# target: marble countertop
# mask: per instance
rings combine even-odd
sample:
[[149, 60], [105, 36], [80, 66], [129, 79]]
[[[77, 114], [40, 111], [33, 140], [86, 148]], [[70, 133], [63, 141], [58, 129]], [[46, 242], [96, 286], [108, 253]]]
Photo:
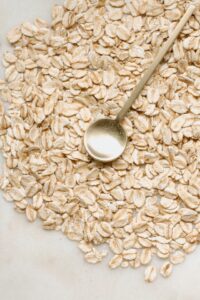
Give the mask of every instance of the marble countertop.
[[[200, 274], [200, 248], [194, 253], [188, 256], [184, 264], [176, 267], [171, 277], [167, 280], [159, 278], [152, 284], [148, 284], [143, 281], [144, 268], [136, 270], [126, 269], [110, 270], [105, 263], [98, 265], [90, 265], [85, 262], [82, 255], [74, 242], [68, 240], [61, 233], [55, 232], [48, 232], [41, 229], [39, 221], [33, 224], [28, 223], [23, 215], [16, 213], [13, 209], [12, 204], [5, 202], [0, 196], [0, 300], [53, 300], [57, 299], [62, 300], [154, 300], [158, 299], [167, 300], [200, 300], [200, 286], [199, 282]], [[14, 26], [25, 20], [32, 20], [38, 16], [48, 20], [49, 18], [51, 5], [56, 2], [61, 4], [62, 0], [0, 0], [0, 55], [2, 59], [2, 51], [8, 47], [6, 40], [6, 32]], [[3, 73], [3, 69], [1, 65], [0, 71], [1, 77]]]

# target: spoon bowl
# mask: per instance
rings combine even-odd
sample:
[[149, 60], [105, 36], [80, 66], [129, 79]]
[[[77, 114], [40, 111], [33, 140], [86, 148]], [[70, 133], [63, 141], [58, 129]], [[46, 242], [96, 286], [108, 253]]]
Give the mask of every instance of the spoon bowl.
[[114, 160], [118, 158], [123, 152], [126, 146], [127, 140], [127, 136], [125, 131], [122, 126], [118, 122], [118, 121], [107, 118], [103, 118], [97, 120], [91, 124], [86, 131], [84, 137], [84, 144], [86, 149], [90, 156], [96, 160], [104, 162], [109, 162]]

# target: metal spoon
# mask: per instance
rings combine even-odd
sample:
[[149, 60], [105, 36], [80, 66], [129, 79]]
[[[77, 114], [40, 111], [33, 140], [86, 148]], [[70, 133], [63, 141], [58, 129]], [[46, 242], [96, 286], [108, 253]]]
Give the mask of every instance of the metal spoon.
[[165, 43], [152, 63], [149, 68], [144, 74], [140, 82], [136, 86], [133, 92], [118, 114], [115, 119], [104, 118], [96, 120], [89, 126], [85, 133], [84, 138], [84, 144], [86, 149], [90, 156], [99, 161], [104, 162], [109, 162], [114, 160], [118, 158], [123, 152], [126, 146], [127, 140], [127, 136], [125, 131], [120, 124], [120, 122], [123, 118], [139, 95], [142, 90], [161, 61], [169, 49], [172, 45], [186, 23], [194, 11], [196, 7], [193, 3], [188, 8], [186, 12], [179, 22], [172, 34], [169, 38]]

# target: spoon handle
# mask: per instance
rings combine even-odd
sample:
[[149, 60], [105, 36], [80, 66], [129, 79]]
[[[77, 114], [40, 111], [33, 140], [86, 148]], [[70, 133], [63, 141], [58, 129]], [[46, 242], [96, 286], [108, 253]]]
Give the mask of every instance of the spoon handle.
[[138, 84], [136, 85], [134, 90], [131, 95], [122, 108], [115, 119], [118, 121], [122, 120], [129, 109], [137, 98], [144, 87], [157, 67], [159, 63], [160, 63], [167, 52], [172, 45], [184, 26], [190, 17], [193, 13], [196, 7], [194, 4], [189, 6], [186, 12], [181, 19], [175, 29], [171, 35], [160, 50], [158, 54], [147, 70]]

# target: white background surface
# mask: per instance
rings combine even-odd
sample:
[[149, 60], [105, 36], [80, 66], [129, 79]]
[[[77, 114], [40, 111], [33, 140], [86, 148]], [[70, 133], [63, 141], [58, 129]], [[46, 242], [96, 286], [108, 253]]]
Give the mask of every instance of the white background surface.
[[[0, 300], [7, 300], [91, 300], [175, 300], [200, 300], [200, 248], [194, 253], [187, 257], [186, 261], [181, 265], [176, 267], [171, 278], [167, 279], [158, 278], [153, 284], [148, 284], [144, 283], [143, 278], [144, 269], [135, 270], [129, 269], [120, 269], [112, 271], [108, 269], [106, 262], [99, 265], [90, 265], [84, 262], [82, 254], [79, 251], [74, 242], [68, 240], [60, 233], [43, 231], [40, 227], [40, 223], [29, 224], [26, 220], [24, 216], [17, 213], [13, 210], [12, 204], [4, 202], [1, 196], [0, 201]], [[48, 20], [50, 15], [50, 10], [52, 3], [58, 2], [62, 3], [62, 1], [44, 0], [0, 0], [0, 55], [2, 58], [2, 50], [7, 48], [6, 33], [12, 26], [16, 25], [25, 20], [32, 20], [39, 16]], [[0, 72], [3, 75], [3, 70], [1, 65]]]

